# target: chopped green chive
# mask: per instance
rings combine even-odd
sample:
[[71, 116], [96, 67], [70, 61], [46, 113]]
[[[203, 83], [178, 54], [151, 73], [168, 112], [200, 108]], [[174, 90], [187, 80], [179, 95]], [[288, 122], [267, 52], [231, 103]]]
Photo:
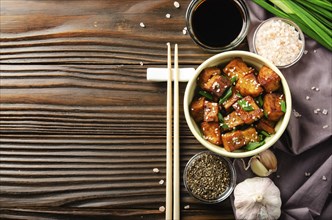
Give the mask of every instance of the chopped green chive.
[[224, 119], [221, 113], [219, 111], [218, 116], [218, 118], [220, 122], [224, 122]]
[[220, 105], [224, 103], [232, 94], [232, 87], [230, 87], [226, 92], [224, 96], [223, 96], [219, 99], [219, 103]]
[[284, 100], [281, 100], [280, 104], [281, 106], [281, 111], [285, 113], [286, 111], [286, 104]]
[[265, 138], [265, 136], [261, 134], [258, 135], [260, 141], [263, 141]]
[[238, 91], [236, 95], [237, 96], [240, 98], [244, 98], [243, 97]]
[[255, 99], [256, 103], [261, 107], [263, 106], [263, 100], [261, 95], [256, 98]]
[[206, 98], [210, 100], [213, 100], [213, 98], [212, 94], [209, 93], [205, 91], [202, 90], [201, 89], [198, 93]]
[[237, 101], [237, 102], [244, 111], [251, 111], [255, 109], [250, 105], [251, 104], [247, 101], [242, 99], [242, 100]]
[[222, 123], [220, 123], [220, 127], [224, 129], [228, 129], [230, 127], [226, 124]]
[[255, 149], [265, 144], [265, 141], [260, 141], [262, 142], [252, 142], [248, 144], [245, 146], [244, 147], [245, 150], [250, 151]]
[[269, 137], [271, 135], [265, 131], [261, 131], [259, 132], [265, 136], [265, 137]]
[[231, 82], [232, 84], [236, 82], [238, 78], [237, 76], [233, 76], [231, 79]]

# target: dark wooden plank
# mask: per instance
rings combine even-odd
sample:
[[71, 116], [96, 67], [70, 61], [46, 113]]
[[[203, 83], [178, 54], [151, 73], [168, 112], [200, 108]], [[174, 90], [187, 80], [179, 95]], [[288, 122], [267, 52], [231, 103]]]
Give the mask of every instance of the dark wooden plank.
[[[166, 57], [165, 50], [166, 42], [176, 43], [180, 45], [179, 59], [182, 64], [198, 64], [213, 54], [203, 51], [193, 43], [188, 34], [184, 35], [181, 30], [186, 26], [184, 16], [189, 1], [179, 1], [182, 6], [178, 9], [174, 8], [172, 1], [162, 0], [156, 1], [152, 0], [148, 1], [128, 0], [124, 2], [103, 0], [93, 1], [66, 1], [66, 3], [59, 3], [55, 0], [39, 1], [30, 1], [20, 8], [19, 1], [3, 1], [1, 13], [1, 63], [73, 63], [138, 64], [142, 62], [148, 64], [165, 63]], [[172, 14], [170, 20], [165, 17], [166, 13]], [[140, 22], [144, 22], [145, 28], [140, 27]], [[239, 48], [245, 48], [245, 41]]]
[[[64, 1], [48, 0], [43, 1], [1, 0], [0, 21], [0, 142], [0, 219], [164, 219], [164, 213], [159, 211], [159, 207], [165, 205], [165, 184], [159, 184], [159, 180], [165, 180], [166, 128], [166, 83], [146, 82], [146, 67], [166, 67], [166, 42], [179, 43], [180, 67], [196, 67], [204, 60], [212, 55], [202, 50], [195, 45], [188, 35], [181, 33], [185, 25], [184, 14], [189, 1], [180, 1], [181, 7], [177, 10], [173, 5], [173, 1], [135, 0], [110, 1], [106, 0], [89, 1], [75, 0]], [[229, 200], [214, 206], [201, 204], [188, 195], [181, 180], [181, 211], [182, 219], [234, 219]], [[205, 149], [190, 134], [181, 109], [180, 116], [181, 172], [191, 156]], [[180, 87], [181, 105], [186, 84], [182, 83]], [[239, 49], [246, 49], [247, 45], [244, 41]], [[139, 22], [145, 22], [146, 28], [139, 27]], [[160, 173], [153, 173], [152, 168], [159, 168]], [[165, 17], [166, 13], [172, 14], [170, 20]]]

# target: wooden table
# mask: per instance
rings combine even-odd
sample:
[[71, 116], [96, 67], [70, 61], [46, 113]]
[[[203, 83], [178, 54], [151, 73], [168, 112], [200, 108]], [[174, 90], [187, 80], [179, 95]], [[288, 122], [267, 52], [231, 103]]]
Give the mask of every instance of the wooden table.
[[[166, 83], [146, 81], [146, 68], [151, 67], [166, 67], [166, 42], [179, 44], [180, 67], [196, 67], [204, 60], [214, 54], [205, 52], [195, 45], [188, 34], [183, 34], [185, 23], [185, 12], [190, 0], [179, 1], [181, 8], [174, 8], [173, 1], [165, 0], [94, 0], [1, 0], [1, 114], [0, 219], [164, 219], [165, 213], [159, 211], [159, 206], [165, 206], [165, 184], [159, 184], [159, 180], [165, 180], [166, 150]], [[204, 205], [191, 198], [181, 183], [181, 219], [234, 219], [229, 199], [218, 205]], [[180, 118], [181, 173], [190, 157], [204, 149], [189, 132], [181, 107]], [[186, 84], [180, 83], [180, 106]], [[247, 44], [245, 41], [239, 48], [245, 50]], [[157, 168], [161, 171], [155, 174], [152, 168]], [[172, 18], [165, 18], [169, 12]], [[145, 24], [144, 28], [140, 26], [140, 22]]]

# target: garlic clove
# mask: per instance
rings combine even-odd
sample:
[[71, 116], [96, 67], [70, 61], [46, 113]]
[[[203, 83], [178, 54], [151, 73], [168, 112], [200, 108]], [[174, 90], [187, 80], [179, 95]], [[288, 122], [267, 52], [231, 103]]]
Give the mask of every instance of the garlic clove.
[[275, 154], [270, 150], [265, 150], [259, 154], [259, 158], [262, 164], [268, 169], [274, 171], [276, 171], [277, 167], [277, 160]]
[[277, 161], [276, 157], [273, 152], [269, 150], [266, 150], [257, 155], [252, 157], [249, 162], [251, 170], [257, 175], [260, 176], [269, 176], [269, 175], [277, 170]]
[[268, 176], [270, 173], [268, 169], [262, 164], [258, 158], [259, 157], [253, 157], [250, 162], [250, 166], [252, 171], [257, 175], [260, 176]]

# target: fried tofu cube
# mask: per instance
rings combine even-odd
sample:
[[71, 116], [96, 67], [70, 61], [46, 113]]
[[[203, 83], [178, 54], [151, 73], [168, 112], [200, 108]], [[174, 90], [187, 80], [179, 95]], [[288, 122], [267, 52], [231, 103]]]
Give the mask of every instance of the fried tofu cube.
[[244, 124], [244, 122], [238, 114], [238, 113], [234, 111], [232, 112], [226, 116], [224, 118], [224, 122], [223, 122], [226, 126], [227, 124], [227, 129], [224, 130], [229, 130], [234, 128], [236, 127]]
[[223, 145], [223, 146], [227, 152], [228, 151], [231, 152], [240, 148], [245, 145], [245, 140], [243, 134], [242, 136], [242, 131], [238, 130], [230, 132], [224, 134], [223, 133], [221, 137]]
[[201, 123], [201, 127], [203, 134], [203, 138], [210, 142], [216, 145], [220, 145], [222, 144], [221, 140], [221, 136], [219, 124], [218, 122], [203, 122]]
[[247, 129], [242, 131], [242, 133], [244, 137], [246, 144], [246, 145], [252, 142], [258, 142], [259, 140], [258, 134], [255, 128], [251, 127]]
[[204, 86], [206, 90], [213, 94], [214, 95], [218, 98], [220, 98], [226, 89], [230, 86], [231, 86], [231, 82], [227, 77], [219, 75], [214, 75], [213, 77], [206, 82]]
[[253, 73], [254, 69], [247, 66], [247, 64], [241, 59], [243, 58], [235, 58], [229, 62], [222, 71], [230, 78], [234, 77], [241, 78], [246, 75], [250, 73]]
[[217, 122], [219, 121], [218, 117], [219, 109], [218, 103], [208, 101], [204, 101], [204, 114], [203, 121], [208, 122]]
[[262, 85], [267, 93], [269, 93], [273, 92], [277, 90], [281, 87], [281, 80], [278, 74], [275, 72], [270, 68], [266, 66], [263, 66], [260, 70], [257, 77], [257, 81]]
[[267, 115], [268, 120], [274, 121], [278, 121], [284, 114], [282, 107], [282, 103], [283, 101], [285, 104], [285, 100], [284, 95], [276, 93], [269, 93], [264, 96], [263, 103], [263, 107], [266, 117]]
[[260, 119], [256, 125], [257, 130], [264, 131], [268, 133], [269, 134], [274, 134], [275, 132], [275, 128], [274, 130], [275, 124], [275, 122], [267, 120], [263, 118], [261, 120]]
[[256, 121], [263, 117], [264, 113], [262, 109], [257, 105], [254, 99], [250, 96], [247, 96], [242, 99], [236, 102], [232, 105], [236, 112], [239, 117], [243, 120], [245, 124], [251, 124]]
[[195, 122], [199, 122], [203, 121], [204, 115], [204, 107], [205, 97], [201, 97], [197, 99], [192, 101], [190, 107], [190, 111], [191, 115], [195, 121]]
[[248, 74], [238, 80], [235, 86], [236, 90], [238, 90], [242, 96], [247, 96], [249, 95], [253, 97], [256, 97], [263, 93], [263, 89], [259, 83], [258, 83], [256, 78], [254, 74], [252, 73], [250, 74]]
[[216, 75], [220, 75], [221, 74], [221, 70], [217, 67], [208, 67], [204, 69], [203, 69], [201, 73], [199, 75], [197, 79], [197, 82], [198, 86], [204, 90], [208, 90], [209, 88], [206, 84], [212, 77]]
[[225, 149], [226, 150], [230, 152], [231, 152], [240, 148], [246, 145], [251, 142], [255, 142], [258, 141], [258, 136], [255, 128], [252, 128], [252, 127], [245, 130], [238, 130], [226, 133], [221, 135], [222, 142]]

